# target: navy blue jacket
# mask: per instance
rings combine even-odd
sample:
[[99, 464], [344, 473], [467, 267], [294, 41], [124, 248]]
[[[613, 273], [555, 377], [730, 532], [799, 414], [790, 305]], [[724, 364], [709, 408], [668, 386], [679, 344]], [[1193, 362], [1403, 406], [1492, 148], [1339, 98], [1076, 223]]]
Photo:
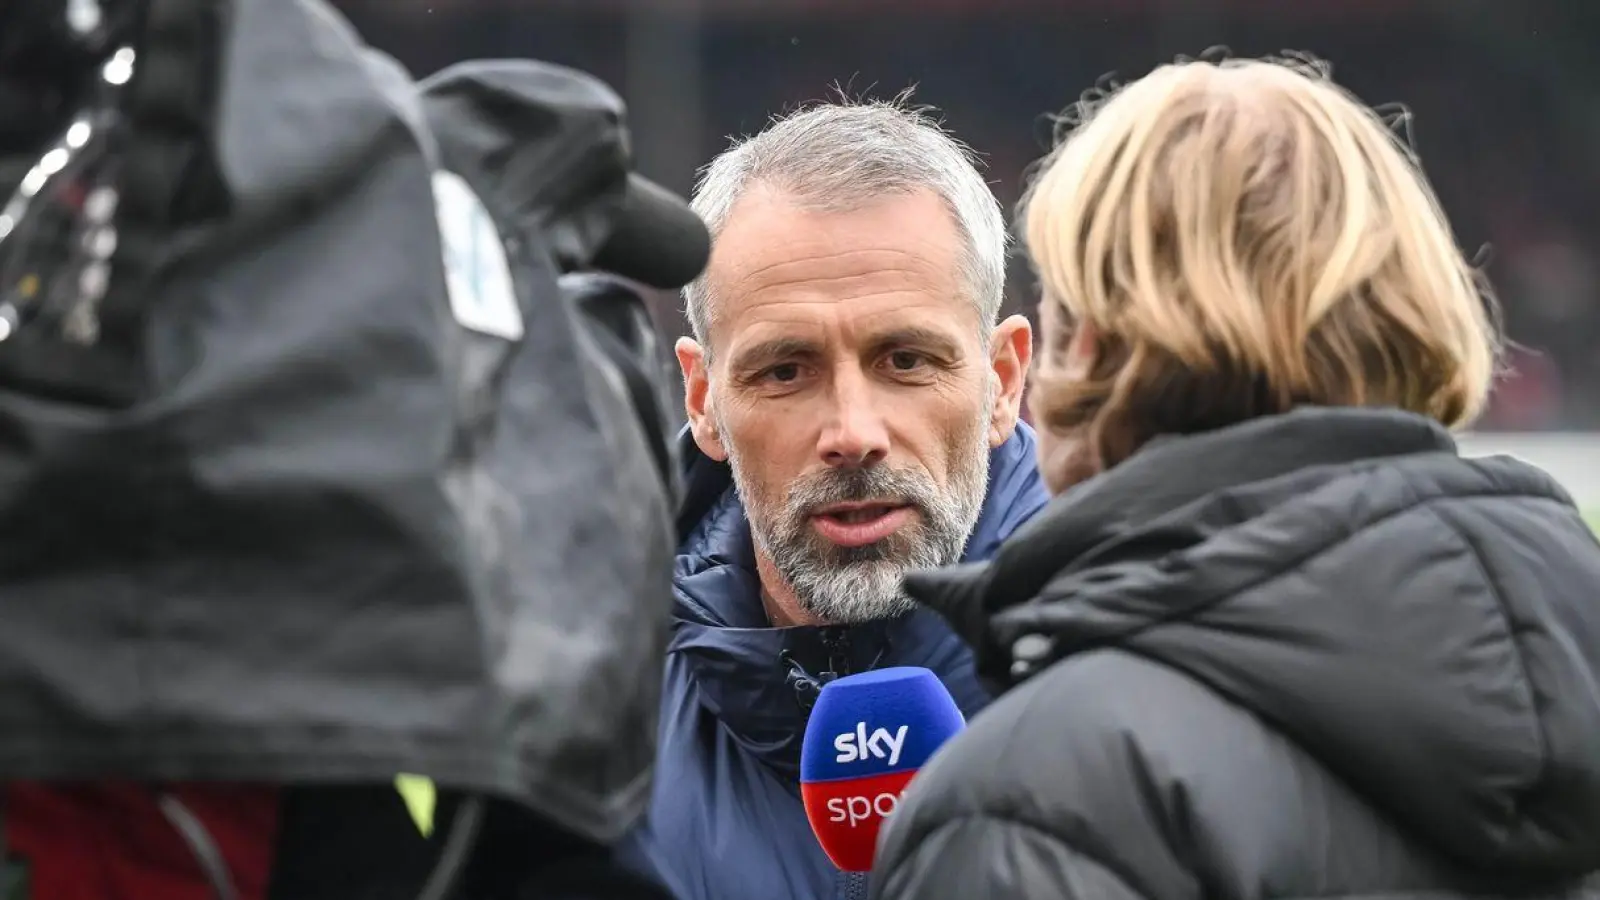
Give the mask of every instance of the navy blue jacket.
[[[939, 675], [969, 719], [990, 700], [977, 681], [971, 654], [936, 615], [923, 610], [898, 620], [847, 627], [770, 627], [761, 601], [749, 526], [726, 465], [714, 463], [685, 438], [686, 500], [678, 523], [682, 539], [675, 572], [676, 618], [666, 665], [654, 791], [648, 818], [619, 848], [622, 862], [660, 880], [682, 900], [833, 900], [865, 895], [863, 876], [843, 876], [830, 863], [812, 835], [798, 794], [799, 744], [821, 673], [845, 674], [886, 666], [924, 666]], [[988, 495], [966, 552], [967, 560], [987, 559], [1010, 533], [1045, 505], [1048, 495], [1037, 473], [1035, 441], [1031, 429], [1021, 422], [1012, 438], [992, 452]]]

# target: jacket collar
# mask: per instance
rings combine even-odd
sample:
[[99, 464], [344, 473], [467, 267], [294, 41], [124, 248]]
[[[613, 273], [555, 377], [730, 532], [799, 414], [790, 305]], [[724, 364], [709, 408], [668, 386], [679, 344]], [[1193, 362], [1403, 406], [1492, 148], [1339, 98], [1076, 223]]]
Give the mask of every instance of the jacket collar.
[[[1206, 433], [1156, 438], [1119, 466], [1060, 495], [1045, 510], [1014, 535], [992, 563], [910, 574], [906, 587], [925, 607], [938, 611], [972, 646], [981, 646], [989, 618], [1006, 606], [1032, 599], [1054, 578], [1084, 569], [1112, 555], [1142, 554], [1130, 541], [1154, 546], [1163, 540], [1162, 530], [1150, 526], [1163, 516], [1221, 490], [1323, 466], [1341, 466], [1418, 453], [1456, 453], [1455, 443], [1449, 432], [1433, 420], [1389, 409], [1306, 407]], [[1002, 678], [1002, 673], [985, 671], [985, 677]]]

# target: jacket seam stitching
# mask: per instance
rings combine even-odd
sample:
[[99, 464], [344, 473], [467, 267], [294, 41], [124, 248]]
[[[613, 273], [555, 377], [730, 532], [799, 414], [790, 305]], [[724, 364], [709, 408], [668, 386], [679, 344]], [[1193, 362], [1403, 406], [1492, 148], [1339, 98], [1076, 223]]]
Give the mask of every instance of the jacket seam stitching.
[[1520, 797], [1539, 791], [1548, 780], [1551, 760], [1549, 739], [1543, 719], [1538, 713], [1538, 702], [1522, 642], [1518, 639], [1516, 626], [1505, 598], [1489, 571], [1478, 547], [1469, 536], [1431, 505], [1425, 509], [1465, 549], [1495, 606], [1504, 625], [1507, 641], [1511, 648], [1530, 713], [1539, 747], [1538, 768], [1533, 778], [1517, 796], [1520, 805]]

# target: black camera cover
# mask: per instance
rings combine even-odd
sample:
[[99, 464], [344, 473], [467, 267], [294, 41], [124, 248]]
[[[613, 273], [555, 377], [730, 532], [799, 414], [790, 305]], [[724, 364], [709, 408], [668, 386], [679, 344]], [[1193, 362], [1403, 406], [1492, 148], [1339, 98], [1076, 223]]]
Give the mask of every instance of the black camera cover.
[[[395, 63], [365, 47], [337, 14], [317, 4], [155, 0], [140, 39], [128, 115], [130, 171], [157, 172], [131, 188], [99, 343], [78, 346], [24, 328], [0, 345], [0, 731], [0, 779], [232, 780], [302, 784], [386, 782], [402, 771], [519, 801], [576, 833], [606, 841], [630, 826], [647, 799], [671, 589], [674, 453], [652, 381], [661, 371], [620, 281], [560, 285], [560, 274], [591, 261], [616, 225], [630, 173], [623, 104], [603, 83], [571, 70], [529, 62], [466, 64], [417, 86]], [[184, 5], [207, 7], [203, 18], [176, 16]]]

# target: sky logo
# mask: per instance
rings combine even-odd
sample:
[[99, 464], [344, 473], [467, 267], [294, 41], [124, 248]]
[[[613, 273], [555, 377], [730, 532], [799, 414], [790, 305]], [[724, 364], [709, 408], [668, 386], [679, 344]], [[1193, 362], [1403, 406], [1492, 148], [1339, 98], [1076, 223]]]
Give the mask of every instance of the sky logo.
[[866, 721], [858, 721], [854, 730], [838, 734], [833, 741], [837, 763], [844, 764], [872, 759], [885, 760], [890, 767], [898, 765], [909, 727], [903, 724], [892, 732], [885, 728], [876, 728], [869, 734]]

